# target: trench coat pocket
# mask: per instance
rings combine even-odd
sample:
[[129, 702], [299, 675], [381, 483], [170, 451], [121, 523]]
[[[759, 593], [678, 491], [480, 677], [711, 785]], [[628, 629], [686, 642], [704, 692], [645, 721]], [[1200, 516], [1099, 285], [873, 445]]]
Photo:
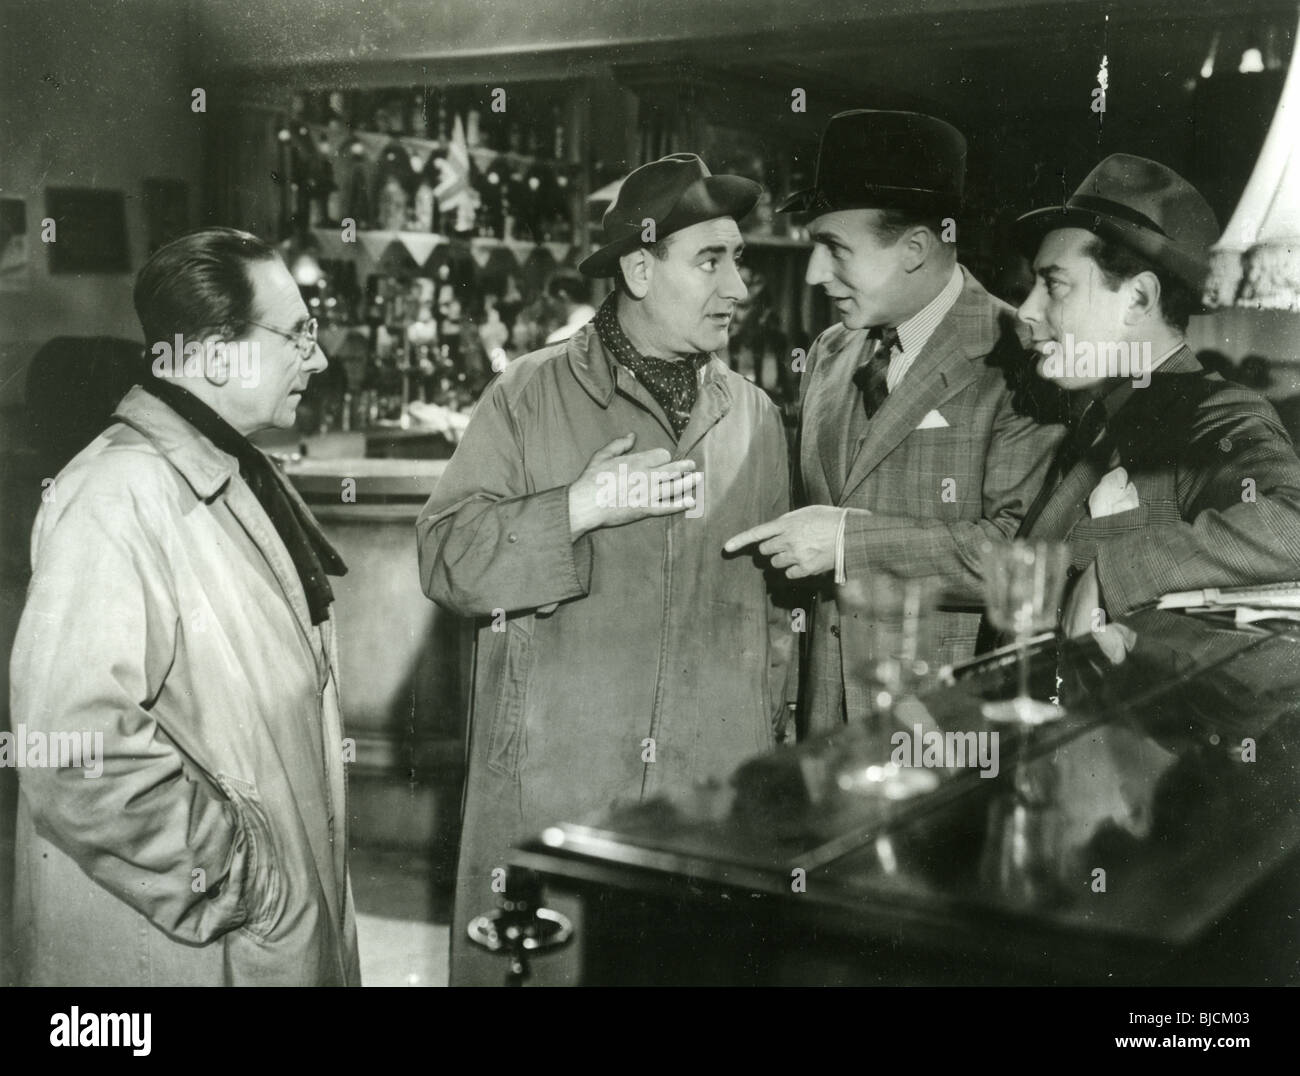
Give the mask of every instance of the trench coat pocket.
[[533, 652], [533, 626], [531, 617], [507, 621], [504, 664], [488, 745], [488, 767], [501, 775], [513, 778], [518, 774], [524, 738], [524, 722], [528, 682], [531, 675]]
[[248, 847], [248, 866], [243, 885], [243, 896], [249, 915], [247, 922], [240, 929], [259, 940], [265, 939], [282, 916], [285, 900], [284, 888], [271, 827], [256, 787], [248, 782], [220, 773], [215, 778], [235, 809]]

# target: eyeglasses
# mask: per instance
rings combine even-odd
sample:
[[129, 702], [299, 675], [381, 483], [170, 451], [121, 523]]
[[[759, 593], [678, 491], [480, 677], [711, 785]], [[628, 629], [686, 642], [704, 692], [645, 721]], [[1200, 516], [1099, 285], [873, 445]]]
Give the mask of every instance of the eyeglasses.
[[305, 360], [311, 356], [317, 346], [317, 339], [318, 319], [314, 317], [307, 320], [302, 330], [295, 332], [288, 331], [269, 325], [251, 320], [249, 324], [265, 329], [293, 342], [300, 358]]

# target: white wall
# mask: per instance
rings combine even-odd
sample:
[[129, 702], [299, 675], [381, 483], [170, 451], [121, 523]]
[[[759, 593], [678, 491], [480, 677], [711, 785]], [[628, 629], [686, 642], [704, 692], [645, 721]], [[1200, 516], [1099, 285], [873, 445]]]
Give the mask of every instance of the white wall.
[[[52, 335], [118, 335], [133, 339], [139, 334], [130, 299], [133, 276], [148, 252], [142, 201], [142, 179], [155, 177], [181, 179], [190, 183], [190, 218], [198, 220], [203, 116], [190, 111], [190, 90], [197, 82], [187, 0], [44, 0], [40, 3], [6, 0], [0, 4], [0, 195], [26, 199], [28, 239], [31, 247], [31, 285], [26, 292], [0, 292], [0, 409], [21, 403], [24, 374], [32, 353]], [[125, 196], [131, 272], [119, 274], [48, 275], [48, 250], [38, 241], [47, 185], [120, 190]]]

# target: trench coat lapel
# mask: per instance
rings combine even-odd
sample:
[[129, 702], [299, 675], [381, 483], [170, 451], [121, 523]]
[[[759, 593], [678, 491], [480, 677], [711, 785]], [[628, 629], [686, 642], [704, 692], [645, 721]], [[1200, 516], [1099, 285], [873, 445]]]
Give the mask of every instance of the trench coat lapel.
[[721, 373], [726, 367], [714, 356], [705, 368], [705, 373], [696, 402], [687, 425], [678, 442], [677, 458], [685, 458], [704, 437], [730, 410], [732, 403], [730, 389]]
[[[225, 500], [231, 511], [269, 565], [285, 601], [289, 604], [306, 649], [317, 670], [318, 688], [327, 690], [325, 678], [334, 674], [330, 664], [333, 655], [327, 641], [313, 630], [305, 595], [288, 551], [251, 489], [241, 480], [234, 480], [228, 486]], [[297, 752], [299, 744], [307, 744], [313, 755], [311, 772], [319, 776], [317, 786], [321, 804], [333, 813], [338, 812], [330, 791], [323, 781], [329, 768], [323, 754], [328, 731], [322, 727], [314, 727], [292, 733], [278, 720], [266, 720], [266, 727], [282, 756], [290, 757]], [[333, 877], [338, 868], [334, 851], [320, 841], [314, 831], [309, 836], [316, 868], [330, 913], [337, 920], [340, 916], [336, 888], [342, 879]]]
[[[615, 361], [604, 348], [593, 323], [589, 323], [570, 338], [565, 355], [576, 380], [601, 408], [608, 408], [616, 392], [632, 400], [654, 417], [670, 440], [676, 439], [665, 411], [637, 378]], [[714, 354], [706, 367], [695, 408], [681, 438], [677, 439], [677, 450], [673, 458], [683, 458], [730, 409], [732, 401], [730, 391], [722, 374], [727, 368]]]
[[[239, 476], [238, 462], [233, 457], [218, 449], [161, 400], [135, 385], [123, 398], [112, 417], [133, 427], [152, 442], [184, 479], [198, 498], [208, 503], [220, 496], [263, 557], [277, 581], [283, 598], [292, 610], [299, 629], [313, 656], [318, 654], [305, 594], [287, 549], [251, 490]], [[278, 472], [276, 476], [288, 496], [306, 509], [296, 491]], [[311, 527], [316, 525], [307, 511]]]
[[971, 383], [975, 376], [957, 333], [957, 320], [949, 314], [939, 325], [902, 381], [887, 397], [870, 423], [867, 434], [850, 465], [837, 503], [844, 504], [877, 466], [914, 430], [929, 411], [936, 409]]
[[251, 490], [242, 480], [232, 480], [226, 491], [226, 501], [232, 513], [257, 547], [273, 573], [283, 597], [292, 610], [299, 630], [319, 664], [320, 657], [313, 641], [312, 624], [305, 594], [287, 549]]

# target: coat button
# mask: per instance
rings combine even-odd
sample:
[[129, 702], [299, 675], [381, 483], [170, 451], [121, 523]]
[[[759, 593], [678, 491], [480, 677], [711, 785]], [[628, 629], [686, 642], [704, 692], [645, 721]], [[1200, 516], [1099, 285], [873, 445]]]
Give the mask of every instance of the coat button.
[[518, 540], [518, 536], [515, 532], [510, 532], [507, 536], [507, 541], [511, 543], [516, 543]]
[[840, 636], [840, 629], [838, 624], [833, 624], [830, 628], [831, 633], [834, 637], [839, 638]]

